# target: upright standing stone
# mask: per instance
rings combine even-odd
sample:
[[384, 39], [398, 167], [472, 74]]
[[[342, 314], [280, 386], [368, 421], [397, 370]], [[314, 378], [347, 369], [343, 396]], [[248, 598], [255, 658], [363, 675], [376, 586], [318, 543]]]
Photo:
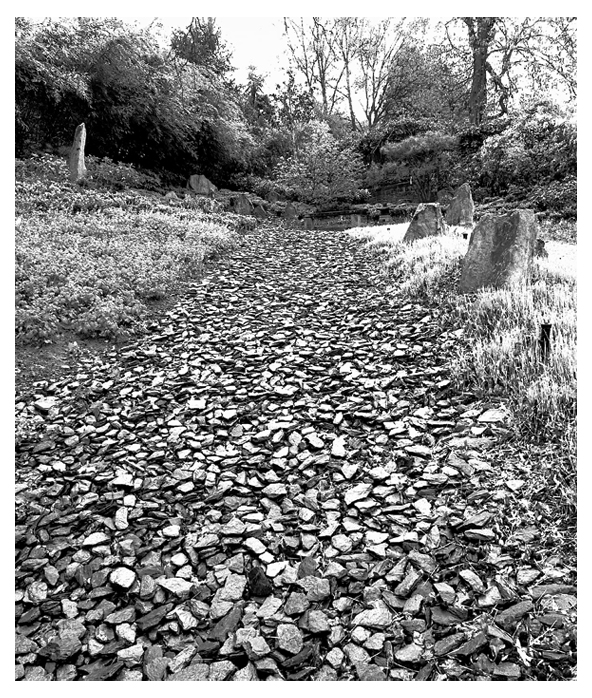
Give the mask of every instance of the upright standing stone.
[[459, 287], [460, 293], [470, 293], [486, 287], [500, 288], [523, 283], [528, 279], [537, 237], [537, 223], [533, 210], [517, 210], [502, 216], [487, 214], [479, 221], [471, 236], [467, 253], [464, 259]]
[[474, 222], [474, 204], [469, 183], [463, 183], [457, 190], [447, 210], [445, 220], [448, 225], [473, 226]]
[[69, 162], [69, 166], [70, 180], [74, 182], [78, 181], [84, 178], [86, 171], [84, 155], [86, 138], [86, 133], [85, 124], [83, 123], [76, 127], [73, 143], [70, 153]]
[[310, 216], [306, 216], [303, 220], [303, 225], [304, 229], [312, 229], [313, 227], [313, 220]]
[[411, 222], [402, 241], [408, 243], [423, 238], [431, 236], [443, 235], [446, 231], [446, 227], [442, 215], [440, 205], [436, 203], [424, 203], [418, 205]]
[[206, 176], [199, 174], [197, 175], [190, 175], [188, 182], [188, 187], [193, 190], [196, 194], [204, 196], [213, 196], [217, 190], [217, 188]]

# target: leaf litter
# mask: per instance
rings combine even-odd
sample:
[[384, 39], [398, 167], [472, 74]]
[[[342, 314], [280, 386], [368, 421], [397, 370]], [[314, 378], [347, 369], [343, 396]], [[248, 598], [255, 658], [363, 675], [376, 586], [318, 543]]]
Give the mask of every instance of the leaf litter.
[[575, 573], [571, 564], [540, 549], [541, 523], [522, 499], [527, 469], [497, 455], [509, 436], [505, 408], [453, 392], [446, 370], [459, 334], [445, 329], [437, 310], [394, 294], [373, 250], [343, 232], [285, 230], [266, 226], [245, 234], [241, 244], [138, 342], [84, 364], [76, 378], [38, 385], [34, 399], [17, 401], [17, 413], [42, 421], [42, 428], [18, 445], [16, 488], [16, 678], [24, 680], [540, 680], [573, 678], [575, 671]]

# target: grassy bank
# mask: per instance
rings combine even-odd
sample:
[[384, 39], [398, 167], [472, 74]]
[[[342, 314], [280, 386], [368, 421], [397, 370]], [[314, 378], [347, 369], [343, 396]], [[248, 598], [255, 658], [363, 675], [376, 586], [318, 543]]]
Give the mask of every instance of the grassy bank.
[[[548, 258], [535, 260], [531, 282], [526, 288], [506, 290], [485, 290], [473, 296], [464, 296], [455, 292], [468, 242], [455, 234], [421, 240], [409, 245], [401, 243], [406, 224], [385, 229], [359, 229], [353, 233], [384, 247], [387, 267], [397, 289], [411, 299], [421, 299], [439, 306], [445, 326], [463, 329], [459, 352], [449, 360], [451, 375], [457, 387], [484, 399], [498, 400], [508, 406], [512, 414], [512, 425], [523, 452], [537, 453], [542, 460], [549, 456], [545, 466], [559, 505], [575, 509], [576, 443], [576, 374], [577, 308], [576, 246], [552, 240], [547, 243]], [[540, 326], [543, 322], [552, 324], [552, 350], [547, 360], [542, 360], [538, 344]], [[553, 231], [546, 227], [546, 236], [553, 238]]]
[[122, 331], [137, 327], [148, 314], [150, 301], [167, 298], [185, 281], [198, 277], [206, 260], [231, 245], [241, 217], [211, 213], [199, 209], [210, 202], [189, 198], [166, 197], [158, 192], [158, 180], [127, 167], [89, 159], [89, 181], [85, 186], [69, 183], [66, 161], [51, 155], [16, 161], [15, 301], [16, 345], [42, 344], [55, 341], [64, 333], [73, 333], [80, 337], [116, 338]]

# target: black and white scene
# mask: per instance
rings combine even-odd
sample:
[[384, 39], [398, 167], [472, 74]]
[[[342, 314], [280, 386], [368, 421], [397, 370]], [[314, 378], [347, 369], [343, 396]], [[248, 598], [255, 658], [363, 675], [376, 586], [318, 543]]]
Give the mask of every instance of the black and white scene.
[[15, 681], [441, 681], [577, 681], [576, 335], [577, 153], [576, 17], [53, 17], [15, 17], [15, 380]]

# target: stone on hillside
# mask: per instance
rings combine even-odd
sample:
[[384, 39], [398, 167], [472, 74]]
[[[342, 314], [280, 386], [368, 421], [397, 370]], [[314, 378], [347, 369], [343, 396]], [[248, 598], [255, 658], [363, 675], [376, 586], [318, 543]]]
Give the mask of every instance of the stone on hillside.
[[464, 183], [457, 190], [447, 210], [445, 220], [447, 225], [463, 226], [472, 227], [474, 222], [474, 205], [470, 187], [468, 183]]
[[69, 160], [69, 166], [70, 180], [74, 182], [83, 179], [86, 173], [84, 154], [86, 138], [86, 133], [85, 124], [83, 123], [76, 127], [73, 143], [70, 153]]
[[265, 196], [266, 200], [271, 203], [276, 203], [280, 198], [278, 194], [274, 191], [273, 190], [268, 192]]
[[475, 228], [471, 236], [467, 253], [464, 259], [459, 287], [460, 293], [470, 293], [486, 287], [500, 288], [525, 283], [528, 278], [533, 257], [538, 226], [533, 210], [517, 210], [502, 216], [484, 215]]
[[416, 210], [403, 239], [403, 242], [409, 243], [422, 238], [441, 235], [445, 233], [446, 227], [442, 215], [440, 205], [436, 203], [423, 203], [418, 205]]
[[254, 206], [253, 215], [258, 218], [265, 218], [269, 215], [265, 208], [264, 208], [262, 204], [258, 203], [257, 202]]
[[288, 203], [282, 213], [282, 217], [284, 218], [291, 219], [295, 218], [297, 216], [297, 212], [295, 207], [292, 203]]
[[217, 189], [217, 188], [208, 178], [201, 174], [194, 174], [189, 177], [188, 184], [187, 186], [198, 195], [207, 196], [213, 196]]
[[230, 200], [230, 210], [235, 213], [241, 215], [254, 215], [254, 207], [251, 201], [247, 195], [243, 193], [239, 193], [237, 196], [233, 196]]

